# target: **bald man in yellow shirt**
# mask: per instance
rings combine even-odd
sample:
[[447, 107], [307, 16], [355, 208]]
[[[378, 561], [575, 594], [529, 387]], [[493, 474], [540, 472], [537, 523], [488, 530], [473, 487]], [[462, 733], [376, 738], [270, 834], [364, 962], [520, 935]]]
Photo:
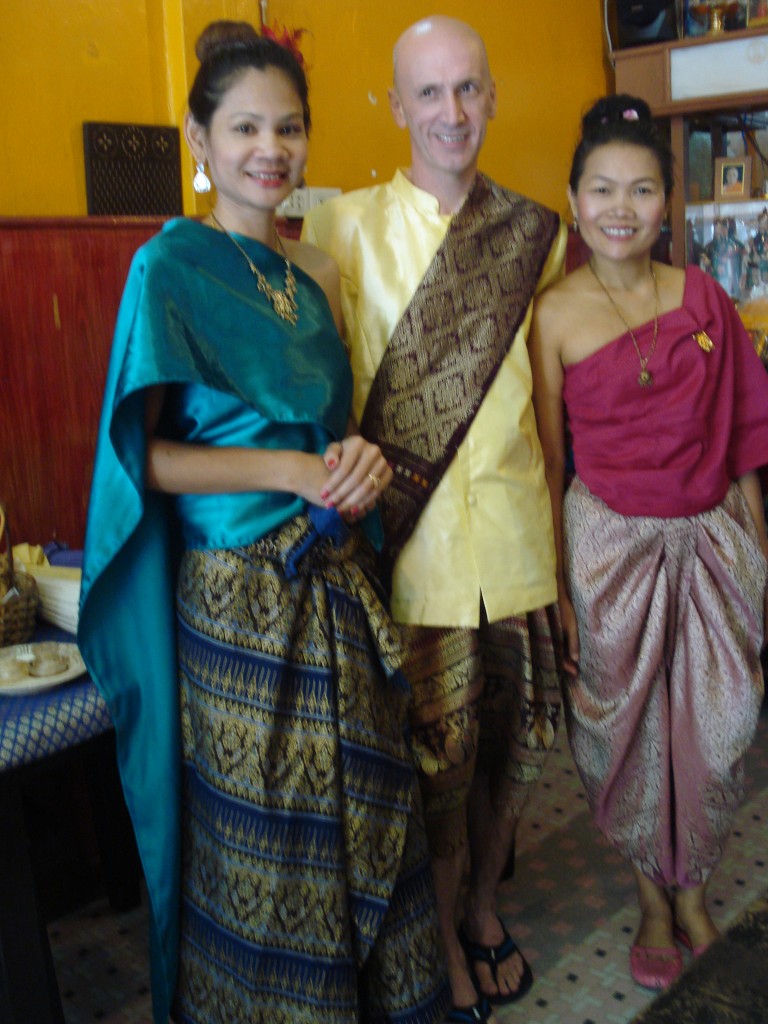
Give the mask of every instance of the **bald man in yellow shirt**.
[[[311, 211], [302, 237], [332, 254], [340, 265], [343, 315], [355, 381], [354, 410], [364, 435], [381, 446], [394, 470], [394, 483], [381, 496], [394, 618], [403, 625], [409, 652], [405, 669], [413, 688], [412, 727], [436, 886], [438, 911], [455, 1002], [448, 1022], [494, 1021], [492, 1006], [521, 998], [533, 983], [530, 968], [497, 914], [497, 893], [522, 807], [552, 745], [559, 715], [560, 643], [552, 518], [531, 398], [531, 374], [526, 343], [534, 294], [561, 274], [566, 235], [555, 213], [500, 187], [478, 172], [478, 156], [497, 100], [483, 41], [469, 26], [453, 19], [433, 16], [410, 27], [396, 43], [391, 104], [396, 122], [410, 133], [411, 165], [387, 184], [346, 194]], [[462, 908], [457, 905], [468, 852], [471, 878]]]

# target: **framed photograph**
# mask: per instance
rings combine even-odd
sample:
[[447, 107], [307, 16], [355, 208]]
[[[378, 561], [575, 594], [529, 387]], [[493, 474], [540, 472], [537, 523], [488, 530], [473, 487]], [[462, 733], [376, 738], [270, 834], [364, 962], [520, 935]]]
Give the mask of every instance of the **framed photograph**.
[[768, 0], [748, 0], [748, 26], [753, 26], [768, 25]]
[[714, 202], [721, 202], [751, 198], [751, 157], [725, 157], [715, 159], [714, 180]]

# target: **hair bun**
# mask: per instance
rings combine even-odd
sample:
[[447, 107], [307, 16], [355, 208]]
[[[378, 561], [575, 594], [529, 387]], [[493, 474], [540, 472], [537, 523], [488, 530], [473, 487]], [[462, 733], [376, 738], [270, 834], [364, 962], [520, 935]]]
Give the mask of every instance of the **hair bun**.
[[664, 185], [665, 194], [670, 196], [674, 183], [674, 162], [669, 142], [664, 132], [660, 131], [653, 119], [648, 103], [641, 98], [625, 94], [602, 97], [587, 111], [582, 120], [582, 134], [575, 151], [569, 178], [569, 188], [576, 194], [589, 155], [597, 148], [615, 143], [639, 146], [649, 150], [657, 159]]
[[616, 124], [622, 121], [636, 121], [652, 123], [652, 117], [650, 108], [646, 102], [640, 98], [624, 94], [601, 98], [585, 115], [582, 122], [582, 135], [586, 138], [600, 131], [606, 124]]
[[220, 20], [211, 23], [203, 31], [197, 41], [195, 49], [196, 55], [201, 64], [214, 58], [224, 53], [245, 48], [251, 46], [261, 38], [251, 23], [226, 20]]

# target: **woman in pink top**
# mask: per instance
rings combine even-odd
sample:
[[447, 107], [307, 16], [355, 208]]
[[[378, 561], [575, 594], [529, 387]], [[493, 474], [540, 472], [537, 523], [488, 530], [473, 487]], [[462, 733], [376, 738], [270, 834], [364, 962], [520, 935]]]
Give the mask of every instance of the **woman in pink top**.
[[[643, 100], [621, 95], [600, 100], [585, 116], [568, 189], [572, 211], [591, 254], [589, 262], [543, 294], [537, 304], [531, 338], [535, 406], [552, 502], [558, 550], [559, 602], [566, 639], [566, 709], [571, 746], [597, 825], [633, 864], [642, 918], [630, 955], [632, 977], [652, 989], [666, 986], [682, 972], [682, 958], [674, 939], [700, 953], [718, 934], [704, 902], [707, 879], [717, 863], [742, 793], [743, 756], [753, 737], [763, 692], [760, 652], [765, 626], [766, 558], [768, 543], [757, 469], [768, 462], [768, 378], [726, 293], [695, 266], [681, 270], [651, 261], [672, 187], [672, 157]], [[564, 495], [564, 407], [572, 433], [576, 478]]]

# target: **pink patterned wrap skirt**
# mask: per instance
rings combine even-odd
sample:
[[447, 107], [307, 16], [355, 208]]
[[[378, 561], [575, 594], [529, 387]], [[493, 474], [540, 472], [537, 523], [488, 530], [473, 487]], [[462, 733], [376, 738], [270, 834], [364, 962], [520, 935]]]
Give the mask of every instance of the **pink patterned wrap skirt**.
[[629, 517], [612, 511], [577, 478], [568, 490], [564, 501], [565, 570], [578, 622], [581, 654], [579, 676], [565, 683], [566, 718], [572, 751], [598, 828], [635, 866], [659, 885], [693, 887], [704, 881], [718, 862], [743, 790], [743, 757], [754, 735], [763, 694], [763, 678], [760, 660], [767, 569], [747, 503], [738, 485], [732, 485], [720, 506], [688, 518]]

